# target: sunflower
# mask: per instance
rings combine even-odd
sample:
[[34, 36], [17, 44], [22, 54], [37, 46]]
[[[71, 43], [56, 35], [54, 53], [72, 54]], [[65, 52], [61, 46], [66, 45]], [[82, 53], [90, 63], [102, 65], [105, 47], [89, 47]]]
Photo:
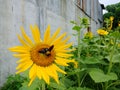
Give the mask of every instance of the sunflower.
[[90, 30], [89, 32], [85, 33], [84, 37], [87, 38], [92, 38], [93, 36], [93, 34]]
[[58, 36], [59, 32], [60, 34], [60, 29], [59, 27], [51, 37], [50, 32], [50, 26], [49, 24], [44, 34], [44, 39], [42, 40], [40, 36], [41, 36], [39, 30], [38, 26], [37, 25], [31, 26], [33, 25], [30, 25], [30, 29], [32, 33], [33, 40], [31, 40], [25, 32], [24, 28], [22, 27], [21, 26], [22, 38], [19, 34], [18, 37], [18, 38], [21, 44], [20, 46], [15, 46], [11, 48], [9, 48], [10, 51], [15, 52], [17, 53], [12, 55], [20, 59], [17, 61], [18, 65], [16, 68], [17, 72], [16, 72], [17, 74], [23, 72], [27, 70], [29, 70], [29, 75], [30, 81], [28, 85], [29, 86], [30, 86], [34, 79], [37, 77], [40, 79], [43, 79], [48, 85], [50, 82], [50, 78], [52, 78], [58, 83], [59, 83], [58, 76], [58, 72], [65, 74], [67, 73], [63, 70], [58, 67], [61, 66], [68, 66], [68, 63], [74, 63], [76, 66], [77, 64], [74, 59], [70, 60], [67, 58], [70, 58], [72, 55], [73, 54], [67, 53], [72, 51], [71, 49], [67, 49], [73, 44], [71, 43], [67, 43], [70, 38], [69, 36], [65, 38], [66, 34], [66, 33], [61, 34], [63, 35]]
[[107, 31], [100, 29], [96, 31], [98, 32], [97, 33], [100, 35], [107, 35], [109, 33]]
[[120, 22], [119, 20], [118, 25], [120, 28]]
[[110, 16], [110, 25], [108, 29], [111, 30], [112, 29], [114, 17], [112, 16]]
[[113, 21], [114, 19], [114, 17], [112, 16], [110, 16], [110, 21]]

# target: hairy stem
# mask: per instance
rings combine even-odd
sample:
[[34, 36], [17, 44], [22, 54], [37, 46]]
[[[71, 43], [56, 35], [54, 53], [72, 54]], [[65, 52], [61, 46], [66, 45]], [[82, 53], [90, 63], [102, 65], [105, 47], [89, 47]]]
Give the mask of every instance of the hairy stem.
[[[80, 30], [78, 30], [78, 60], [80, 60], [80, 52], [81, 54], [80, 50], [81, 46], [80, 48]], [[80, 77], [79, 73], [77, 73], [78, 81], [78, 87], [80, 87]], [[78, 67], [79, 69], [79, 66]]]
[[[113, 46], [112, 52], [110, 54], [110, 60], [107, 73], [108, 75], [110, 73], [112, 68], [113, 64], [112, 62], [115, 49], [116, 45], [116, 42], [117, 38], [115, 38], [115, 41], [113, 42], [115, 42]], [[108, 82], [109, 81], [105, 82], [105, 90], [107, 90], [108, 86]]]

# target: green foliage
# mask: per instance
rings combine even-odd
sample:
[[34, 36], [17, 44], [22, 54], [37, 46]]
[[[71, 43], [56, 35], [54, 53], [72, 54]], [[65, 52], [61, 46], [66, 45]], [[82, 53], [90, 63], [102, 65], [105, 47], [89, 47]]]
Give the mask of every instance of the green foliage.
[[68, 89], [66, 90], [94, 90], [89, 88], [84, 87], [71, 87]]
[[22, 86], [18, 89], [21, 90], [39, 90], [39, 81], [40, 83], [39, 79], [36, 79], [32, 84], [31, 86], [28, 86], [29, 80], [25, 80], [22, 84]]
[[10, 75], [7, 79], [6, 83], [4, 83], [4, 84], [0, 89], [1, 90], [19, 90], [19, 89], [22, 85], [22, 83], [25, 82], [23, 81], [27, 79], [23, 77], [18, 74], [16, 75]]
[[87, 18], [83, 17], [85, 18], [82, 18], [78, 17], [79, 21], [79, 25], [76, 21], [69, 21], [74, 25], [72, 29], [78, 31], [82, 29], [83, 28], [87, 28], [89, 26], [89, 22]]
[[120, 10], [120, 3], [115, 4], [109, 5], [106, 7], [106, 9], [108, 12], [103, 15], [104, 20], [107, 18], [111, 17], [109, 16], [114, 16], [115, 19], [114, 20], [113, 28], [116, 28], [118, 25], [119, 20], [120, 22], [120, 12], [119, 14]]
[[[73, 52], [72, 53], [74, 54], [73, 58], [74, 58], [78, 61], [79, 67], [80, 65], [79, 69], [72, 70], [74, 73], [70, 75], [73, 76], [76, 74], [76, 77], [77, 78], [72, 78], [73, 81], [77, 79], [76, 84], [75, 82], [74, 87], [76, 89], [75, 87], [85, 87], [90, 88], [94, 90], [113, 90], [110, 88], [114, 88], [116, 90], [119, 88], [120, 82], [120, 73], [119, 69], [120, 65], [120, 47], [118, 46], [120, 43], [120, 27], [118, 27], [113, 30], [109, 29], [109, 28], [113, 23], [109, 22], [113, 20], [107, 19], [105, 19], [105, 23], [106, 23], [103, 29], [109, 32], [108, 35], [102, 36], [96, 35], [95, 34], [93, 38], [85, 38], [85, 37], [81, 39], [80, 40], [77, 46], [75, 46], [73, 47], [77, 49]], [[81, 25], [78, 24], [79, 28]], [[72, 88], [70, 88], [70, 90], [74, 89]], [[75, 74], [75, 71], [77, 70], [77, 71]], [[80, 81], [80, 83], [77, 82], [78, 81]], [[80, 37], [78, 34], [77, 35]], [[79, 49], [80, 47], [80, 51]], [[70, 74], [69, 72], [68, 74]], [[79, 78], [78, 76], [79, 74]]]
[[103, 17], [105, 21], [106, 18], [110, 18], [110, 16], [114, 16], [115, 17], [114, 13], [111, 12], [105, 13]]
[[112, 73], [106, 74], [100, 69], [92, 68], [89, 73], [91, 77], [95, 82], [96, 83], [105, 82], [111, 80], [117, 80], [117, 75], [116, 74], [111, 72]]
[[77, 30], [77, 31], [81, 29], [83, 27], [77, 26], [75, 26], [71, 29], [76, 30]]
[[[71, 52], [73, 55], [71, 58], [71, 59], [75, 59], [78, 63], [78, 67], [77, 68], [73, 68], [74, 66], [70, 62], [69, 66], [64, 68], [67, 74], [66, 75], [62, 75], [58, 73], [59, 77], [59, 84], [57, 84], [51, 77], [50, 83], [49, 85], [45, 84], [45, 83], [41, 78], [41, 80], [37, 78], [34, 80], [31, 86], [28, 86], [29, 81], [29, 71], [25, 71], [22, 75], [23, 76], [17, 75], [15, 75], [9, 76], [6, 82], [2, 88], [0, 90], [119, 90], [120, 86], [120, 69], [119, 71], [120, 65], [120, 26], [114, 29], [115, 30], [108, 29], [111, 24], [109, 23], [109, 19], [105, 19], [105, 27], [102, 28], [110, 33], [106, 34], [108, 35], [95, 35], [91, 38], [85, 38], [87, 37], [80, 38], [81, 36], [80, 37], [81, 30], [85, 30], [89, 25], [89, 23], [87, 19], [85, 18], [78, 18], [79, 22], [78, 23], [75, 21], [71, 21], [72, 25], [73, 23], [73, 27], [72, 29], [76, 31], [77, 43], [78, 41], [77, 45], [71, 47], [71, 49], [74, 48], [75, 50]], [[45, 86], [44, 87], [44, 88], [41, 87]]]

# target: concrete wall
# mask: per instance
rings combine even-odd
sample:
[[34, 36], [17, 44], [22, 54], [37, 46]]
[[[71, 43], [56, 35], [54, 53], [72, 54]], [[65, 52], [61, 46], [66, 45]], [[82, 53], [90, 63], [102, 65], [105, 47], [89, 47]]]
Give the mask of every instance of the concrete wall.
[[[8, 48], [19, 44], [19, 42], [16, 35], [20, 33], [20, 26], [24, 26], [25, 29], [29, 36], [30, 35], [31, 35], [29, 28], [29, 25], [32, 24], [32, 25], [37, 24], [40, 28], [42, 36], [48, 24], [50, 24], [52, 32], [53, 32], [59, 27], [63, 28], [62, 29], [61, 33], [66, 32], [68, 32], [69, 35], [73, 35], [71, 34], [74, 33], [71, 28], [72, 28], [72, 24], [70, 24], [70, 20], [77, 20], [78, 15], [79, 16], [82, 17], [86, 17], [90, 20], [91, 24], [91, 30], [95, 32], [96, 29], [102, 25], [98, 22], [98, 17], [97, 19], [98, 14], [95, 14], [96, 15], [97, 15], [95, 20], [94, 17], [95, 16], [91, 17], [92, 15], [87, 15], [78, 7], [79, 5], [77, 7], [78, 2], [75, 1], [77, 0], [0, 0], [0, 87], [5, 81], [7, 76], [10, 74], [15, 72], [16, 62], [17, 59], [13, 57], [11, 52], [8, 51]], [[91, 7], [93, 3], [88, 7], [89, 0], [86, 0], [88, 5], [86, 10], [91, 13], [92, 9], [92, 7]], [[71, 41], [76, 40], [74, 36], [71, 40]], [[99, 13], [96, 11], [99, 11], [97, 8], [95, 13]], [[100, 6], [99, 4], [99, 8], [101, 8]], [[97, 1], [95, 0], [94, 0], [92, 1]], [[93, 14], [94, 16], [94, 13], [92, 13]], [[97, 2], [98, 4], [98, 1]], [[93, 26], [95, 27], [92, 27]]]

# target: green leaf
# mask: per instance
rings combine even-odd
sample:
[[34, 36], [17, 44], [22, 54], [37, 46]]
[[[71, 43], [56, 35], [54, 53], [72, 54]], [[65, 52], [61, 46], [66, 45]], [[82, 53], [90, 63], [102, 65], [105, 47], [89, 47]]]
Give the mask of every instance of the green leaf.
[[71, 88], [67, 89], [68, 90], [76, 90], [76, 87], [69, 87]]
[[84, 87], [71, 87], [68, 89], [66, 90], [94, 90], [89, 88]]
[[100, 69], [98, 69], [94, 68], [90, 70], [89, 74], [93, 80], [97, 83], [104, 82], [111, 80], [117, 80], [118, 77], [117, 76], [115, 73], [104, 74], [104, 72]]
[[71, 29], [79, 31], [81, 28], [80, 26], [75, 26]]
[[26, 81], [23, 83], [22, 82], [22, 87], [18, 90], [37, 90], [39, 88], [40, 84], [41, 81], [39, 79], [35, 79], [32, 83], [31, 86], [28, 86], [28, 83], [30, 82]]
[[75, 81], [72, 80], [67, 78], [63, 78], [65, 79], [61, 79], [61, 83], [62, 81], [67, 88], [68, 88], [75, 84]]
[[83, 69], [78, 68], [74, 70], [70, 72], [69, 71], [67, 75], [70, 76], [68, 75], [73, 75], [86, 70], [86, 68], [81, 68]]
[[119, 31], [115, 31], [111, 33], [111, 37], [112, 36], [115, 38], [119, 38], [120, 36], [120, 35]]
[[70, 21], [70, 23], [74, 24], [78, 24], [74, 21]]
[[29, 70], [24, 71], [21, 75], [22, 76], [27, 78], [28, 80], [29, 78]]
[[85, 59], [81, 61], [83, 62], [81, 63], [88, 64], [93, 64], [100, 63], [100, 61], [101, 57], [85, 57]]
[[111, 87], [107, 90], [120, 90], [119, 86], [118, 88], [116, 87], [115, 87]]
[[57, 90], [65, 90], [66, 88], [64, 84], [60, 82], [59, 84], [52, 82], [51, 81], [50, 86], [51, 88], [55, 88]]
[[73, 36], [77, 36], [79, 34], [72, 34]]
[[89, 88], [83, 87], [79, 87], [75, 90], [94, 90]]
[[12, 75], [14, 74], [8, 76], [6, 82], [2, 85], [4, 86], [0, 87], [0, 90], [18, 90], [22, 85], [22, 84], [26, 79], [27, 78], [20, 76], [22, 75], [18, 74]]
[[[112, 62], [115, 63], [120, 63], [120, 54], [115, 54], [117, 55], [113, 55]], [[110, 57], [109, 56], [105, 57], [109, 60], [107, 61], [110, 61]]]

